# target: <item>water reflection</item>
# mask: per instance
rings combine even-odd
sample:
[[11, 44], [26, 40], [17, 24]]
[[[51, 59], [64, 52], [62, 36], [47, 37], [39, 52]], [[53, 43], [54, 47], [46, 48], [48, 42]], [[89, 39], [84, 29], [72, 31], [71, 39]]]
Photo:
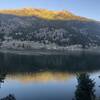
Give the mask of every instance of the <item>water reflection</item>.
[[[16, 96], [17, 98], [19, 97], [20, 99], [16, 99], [19, 100], [27, 100], [29, 99], [25, 99], [26, 97], [29, 98], [31, 97], [32, 98], [29, 100], [34, 100], [32, 99], [33, 97], [36, 100], [42, 100], [45, 96], [45, 100], [50, 100], [50, 97], [49, 95], [53, 96], [52, 100], [56, 100], [54, 99], [60, 100], [64, 100], [69, 99], [67, 100], [72, 100], [71, 98], [73, 98], [72, 92], [71, 87], [73, 90], [73, 94], [75, 90], [75, 99], [72, 99], [75, 100], [96, 100], [95, 97], [96, 97], [95, 92], [95, 84], [94, 80], [92, 80], [88, 74], [89, 73], [76, 73], [76, 77], [75, 79], [75, 74], [71, 73], [63, 72], [37, 72], [33, 73], [29, 73], [9, 74], [8, 75], [4, 74], [0, 75], [1, 76], [1, 82], [2, 84], [6, 84], [1, 87], [6, 89], [9, 88], [10, 88], [7, 94], [14, 90], [16, 91], [12, 93], [17, 95]], [[0, 99], [1, 100], [16, 100], [15, 98], [14, 95], [11, 95], [7, 96], [6, 95], [2, 97], [4, 99]], [[75, 80], [77, 78], [77, 84], [76, 91], [74, 87], [76, 86]], [[43, 91], [45, 93], [40, 95], [38, 93], [38, 92], [43, 93]], [[36, 99], [38, 96], [39, 95], [41, 97], [37, 99]], [[68, 95], [69, 97], [68, 93], [69, 91], [70, 96], [69, 98]], [[47, 84], [45, 88], [44, 85], [44, 84]], [[7, 99], [9, 98], [14, 98], [12, 99]], [[53, 89], [52, 86], [52, 85], [54, 85]], [[60, 87], [63, 85], [63, 88]], [[62, 88], [63, 89], [65, 90], [63, 92]], [[5, 79], [5, 83], [4, 83], [4, 79]], [[49, 91], [51, 92], [47, 92], [47, 90]], [[5, 75], [6, 76], [6, 80], [5, 77]], [[62, 85], [58, 85], [61, 84], [63, 84]], [[17, 87], [20, 86], [20, 88]], [[40, 86], [43, 86], [43, 89], [42, 87]], [[53, 94], [51, 93], [52, 91], [53, 93]], [[24, 99], [21, 99], [22, 97]], [[49, 85], [52, 84], [51, 86]], [[45, 90], [46, 88], [46, 91], [44, 91]], [[26, 95], [23, 94], [25, 93]], [[34, 95], [31, 94], [33, 93]], [[69, 82], [69, 86], [68, 84]], [[71, 93], [70, 91], [71, 89]], [[20, 92], [20, 96], [19, 94]], [[48, 97], [49, 99], [47, 99]], [[41, 90], [40, 88], [41, 87]], [[53, 92], [54, 91], [56, 92]], [[2, 92], [1, 93], [2, 95]], [[63, 93], [65, 94], [62, 94]], [[44, 95], [45, 94], [47, 95]]]
[[[78, 54], [58, 55], [31, 55], [33, 56], [17, 55], [0, 53], [0, 88], [1, 86], [0, 93], [0, 98], [4, 98], [4, 99], [1, 100], [6, 100], [5, 98], [8, 98], [10, 93], [16, 100], [63, 100], [72, 100], [72, 97], [73, 99], [75, 94], [75, 100], [93, 100], [95, 99], [95, 95], [94, 91], [95, 85], [94, 81], [88, 76], [88, 73], [93, 73], [100, 69], [100, 55], [98, 54], [91, 54], [83, 53], [76, 55]], [[76, 86], [77, 84], [77, 88]]]
[[83, 53], [76, 55], [78, 54], [73, 54], [63, 55], [65, 54], [59, 55], [33, 55], [28, 56], [20, 55], [8, 54], [0, 53], [0, 71], [12, 72], [16, 71], [17, 72], [24, 72], [26, 71], [31, 72], [44, 70], [59, 71], [75, 72], [84, 71], [91, 71], [98, 70], [100, 69], [99, 65], [100, 67], [100, 55], [98, 54], [92, 54], [84, 53], [83, 51]]
[[[4, 83], [5, 77], [6, 77], [6, 73], [1, 72], [0, 75], [0, 87], [1, 89], [1, 84]], [[10, 94], [10, 95], [5, 97], [1, 99], [0, 100], [16, 100], [14, 96]]]
[[5, 80], [6, 74], [4, 73], [0, 73], [0, 87], [1, 89], [1, 84], [4, 83], [4, 78]]
[[38, 82], [46, 82], [55, 80], [56, 81], [65, 81], [70, 79], [74, 77], [74, 72], [73, 74], [65, 72], [49, 72], [45, 71], [47, 72], [39, 72], [35, 73], [37, 72], [33, 73], [24, 73], [20, 74], [22, 73], [11, 74], [7, 75], [7, 79], [11, 80], [15, 80], [16, 78], [16, 80], [21, 82], [22, 83]]
[[13, 95], [9, 94], [11, 95], [5, 97], [1, 99], [0, 100], [16, 100], [16, 99]]
[[78, 84], [77, 87], [75, 94], [76, 99], [74, 100], [95, 100], [95, 96], [96, 98], [94, 91], [95, 93], [95, 89], [93, 88], [95, 88], [95, 84], [94, 80], [91, 79], [88, 74], [84, 73], [77, 75]]
[[[70, 100], [71, 96], [71, 93], [69, 91], [68, 87], [70, 88], [69, 86], [72, 82], [71, 78], [72, 80], [74, 76], [69, 74], [70, 73], [60, 72], [62, 73], [58, 72], [37, 72], [33, 73], [25, 73], [7, 74], [3, 84], [2, 83], [2, 88], [0, 90], [0, 98], [4, 98], [8, 97], [7, 95], [11, 93], [11, 94], [15, 94], [16, 100], [57, 100], [55, 99], [60, 100], [67, 100], [65, 99], [70, 98], [68, 99]], [[66, 92], [69, 96], [69, 97], [67, 95], [66, 97]], [[67, 81], [69, 80], [70, 80], [68, 84]], [[2, 99], [5, 100], [7, 99]], [[72, 92], [74, 93], [74, 91]]]

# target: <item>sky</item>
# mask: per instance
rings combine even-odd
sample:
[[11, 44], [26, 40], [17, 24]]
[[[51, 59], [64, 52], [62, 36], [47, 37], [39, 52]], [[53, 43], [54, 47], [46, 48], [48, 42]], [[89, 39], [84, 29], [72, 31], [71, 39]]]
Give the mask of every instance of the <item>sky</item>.
[[67, 10], [77, 15], [86, 17], [91, 18], [97, 20], [99, 20], [100, 22], [100, 0], [0, 0], [0, 9], [6, 9], [21, 8], [31, 7], [36, 8], [42, 8], [52, 10]]

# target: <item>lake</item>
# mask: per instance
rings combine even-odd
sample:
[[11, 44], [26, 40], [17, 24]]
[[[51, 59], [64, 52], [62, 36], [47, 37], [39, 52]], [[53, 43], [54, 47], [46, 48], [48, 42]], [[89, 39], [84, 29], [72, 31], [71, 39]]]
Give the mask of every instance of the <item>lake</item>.
[[[13, 95], [16, 99], [17, 100], [79, 100], [76, 98], [81, 98], [82, 96], [87, 98], [87, 92], [89, 98], [89, 95], [93, 97], [98, 98], [100, 97], [100, 54], [98, 53], [81, 52], [69, 53], [69, 52], [65, 54], [56, 54], [50, 55], [52, 54], [45, 55], [39, 54], [41, 55], [24, 55], [16, 54], [4, 53], [0, 53], [0, 99], [5, 97], [9, 95], [9, 94]], [[91, 99], [86, 99], [89, 100]]]

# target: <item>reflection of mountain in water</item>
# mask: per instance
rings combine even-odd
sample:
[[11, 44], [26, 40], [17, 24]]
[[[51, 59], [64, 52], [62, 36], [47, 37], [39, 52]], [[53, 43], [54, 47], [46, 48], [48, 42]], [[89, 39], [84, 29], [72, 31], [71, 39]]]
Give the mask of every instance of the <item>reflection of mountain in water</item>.
[[72, 76], [73, 78], [73, 75], [68, 73], [60, 72], [40, 72], [36, 73], [30, 73], [16, 74], [11, 75], [13, 74], [9, 75], [7, 75], [7, 79], [13, 80], [17, 80], [23, 83], [37, 82], [46, 82], [54, 80], [58, 81], [69, 80]]
[[[93, 90], [94, 88], [94, 83], [93, 86], [89, 88], [88, 86], [92, 84], [92, 82], [88, 75], [86, 74], [81, 74], [84, 72], [90, 71], [99, 70], [100, 60], [100, 55], [98, 54], [88, 54], [84, 52], [85, 53], [78, 54], [78, 55], [73, 54], [63, 55], [36, 55], [28, 56], [20, 55], [6, 54], [0, 53], [0, 84], [2, 88], [6, 88], [1, 84], [5, 81], [4, 80], [7, 82], [8, 79], [9, 83], [10, 84], [16, 81], [22, 86], [31, 83], [40, 82], [38, 83], [46, 82], [50, 85], [49, 81], [57, 81], [54, 83], [59, 83], [63, 81], [65, 83], [66, 81], [66, 83], [70, 81], [70, 79], [72, 79], [71, 82], [73, 82], [72, 86], [73, 85], [75, 85], [74, 82], [75, 80], [74, 78], [76, 77], [75, 73], [79, 73], [77, 77], [78, 79], [78, 83], [77, 88], [75, 94], [76, 97], [74, 98], [77, 100], [84, 100], [90, 95], [90, 97], [95, 98], [95, 95]], [[8, 95], [11, 93], [9, 91], [8, 94], [5, 94], [4, 98], [3, 100], [5, 100], [6, 97], [10, 97], [6, 95]], [[93, 93], [92, 94], [85, 95], [83, 94], [87, 92], [89, 93]], [[17, 84], [15, 82], [14, 87], [15, 87], [19, 84]], [[13, 93], [16, 95], [16, 99], [18, 94], [17, 93]], [[23, 93], [19, 94], [21, 95], [25, 94]], [[26, 94], [30, 96], [30, 93]], [[92, 100], [93, 99], [86, 99], [88, 100]], [[68, 88], [66, 84], [66, 88]], [[71, 85], [69, 85], [71, 89]], [[65, 88], [64, 86], [63, 90]], [[82, 98], [85, 97], [85, 99]], [[89, 84], [87, 83], [90, 82]], [[30, 89], [32, 88], [31, 86]], [[59, 94], [58, 91], [57, 93]], [[5, 78], [6, 76], [6, 80]], [[4, 84], [6, 85], [8, 84]], [[13, 87], [12, 85], [11, 87]], [[57, 89], [56, 87], [55, 89]], [[81, 94], [81, 98], [80, 96]], [[16, 91], [16, 88], [15, 89]], [[66, 98], [66, 95], [65, 96]]]
[[100, 55], [96, 54], [89, 54], [83, 53], [79, 55], [75, 55], [71, 54], [67, 55], [36, 55], [28, 56], [20, 55], [6, 54], [0, 53], [0, 70], [1, 70], [9, 72], [16, 72], [21, 71], [25, 72], [29, 71], [46, 70], [64, 71], [76, 72], [77, 71], [87, 71], [98, 70], [100, 65]]

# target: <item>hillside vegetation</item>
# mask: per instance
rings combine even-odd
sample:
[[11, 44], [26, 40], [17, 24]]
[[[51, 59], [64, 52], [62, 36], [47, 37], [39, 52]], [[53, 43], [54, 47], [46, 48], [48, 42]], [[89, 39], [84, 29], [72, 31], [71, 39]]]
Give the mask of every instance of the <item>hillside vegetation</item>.
[[72, 48], [70, 49], [81, 48], [85, 48], [96, 47], [100, 46], [100, 23], [96, 21], [86, 18], [78, 16], [75, 15], [67, 11], [51, 11], [44, 9], [37, 9], [29, 8], [25, 8], [23, 9], [5, 10], [0, 10], [0, 42], [1, 48], [5, 48], [24, 49], [38, 49], [42, 48], [51, 49], [65, 49]]

